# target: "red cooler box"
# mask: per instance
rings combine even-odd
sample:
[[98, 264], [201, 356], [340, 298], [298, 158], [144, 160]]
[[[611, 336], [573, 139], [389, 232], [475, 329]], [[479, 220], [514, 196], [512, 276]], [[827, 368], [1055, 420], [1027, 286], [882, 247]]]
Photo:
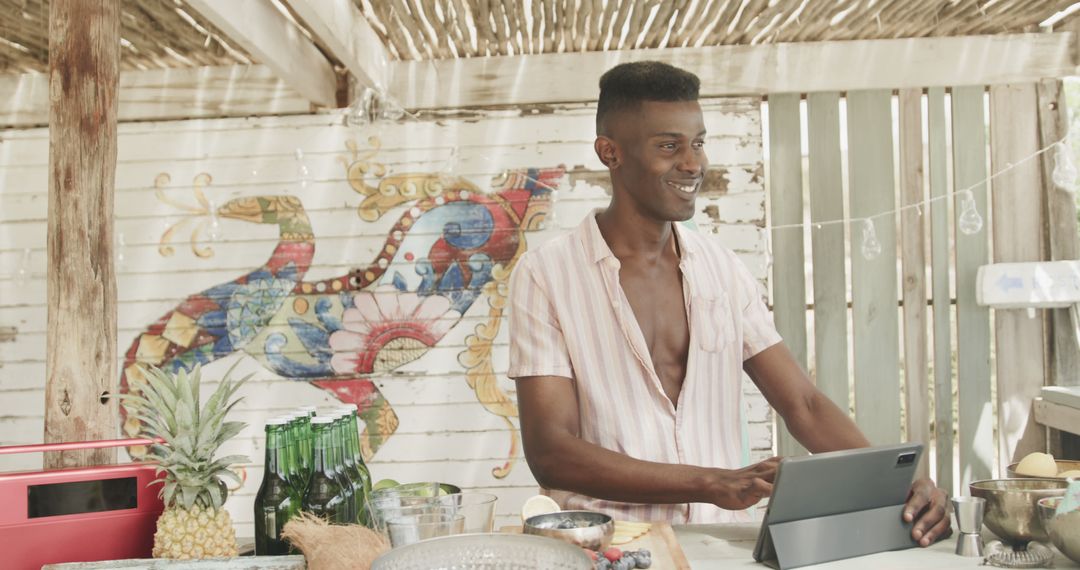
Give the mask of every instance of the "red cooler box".
[[[157, 497], [161, 485], [147, 486], [155, 477], [155, 463], [128, 464], [54, 470], [0, 473], [0, 543], [3, 547], [3, 568], [13, 570], [39, 570], [44, 563], [83, 562], [151, 557], [156, 521], [163, 509], [163, 502]], [[150, 439], [126, 439], [88, 442], [0, 447], [0, 454], [36, 453], [152, 444]]]

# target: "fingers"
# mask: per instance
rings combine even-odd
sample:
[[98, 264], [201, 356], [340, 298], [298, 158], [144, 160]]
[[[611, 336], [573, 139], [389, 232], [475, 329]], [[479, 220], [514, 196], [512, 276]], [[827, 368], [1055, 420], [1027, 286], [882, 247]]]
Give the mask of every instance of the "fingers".
[[950, 536], [952, 532], [948, 517], [943, 517], [926, 532], [921, 538], [917, 539], [920, 545], [924, 547], [932, 544], [938, 540]]
[[913, 485], [903, 513], [903, 520], [906, 522], [912, 522], [931, 502], [933, 495], [936, 490], [928, 479], [919, 479]]
[[749, 471], [753, 476], [758, 477], [770, 483], [771, 483], [775, 480], [775, 476], [779, 465], [780, 457], [773, 457], [750, 466]]
[[[921, 546], [928, 546], [938, 539], [947, 536], [951, 533], [947, 509], [947, 500], [944, 492], [936, 488], [931, 491], [930, 499], [923, 509], [917, 512], [916, 522], [912, 530], [912, 538], [918, 541]], [[920, 494], [917, 492], [913, 494], [913, 498]]]
[[754, 497], [754, 503], [765, 497], [771, 496], [773, 488], [772, 483], [760, 478], [754, 477], [756, 478], [751, 479], [748, 486], [744, 492], [747, 497]]

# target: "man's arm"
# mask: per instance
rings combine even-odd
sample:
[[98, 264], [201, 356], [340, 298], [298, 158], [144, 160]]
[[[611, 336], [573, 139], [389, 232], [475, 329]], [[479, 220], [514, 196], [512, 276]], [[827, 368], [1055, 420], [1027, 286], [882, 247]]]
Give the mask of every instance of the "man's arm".
[[744, 369], [761, 391], [767, 400], [785, 421], [791, 434], [810, 451], [815, 453], [870, 446], [870, 444], [847, 414], [812, 384], [782, 341], [762, 351], [744, 362]]
[[[784, 419], [790, 432], [812, 453], [870, 446], [869, 442], [846, 413], [839, 408], [812, 384], [782, 341], [762, 351], [744, 362], [744, 368], [769, 402]], [[903, 515], [905, 522], [914, 522], [911, 534], [923, 547], [951, 534], [947, 512], [947, 498], [944, 492], [936, 487], [929, 479], [923, 478], [914, 482]]]
[[517, 394], [525, 455], [534, 476], [544, 488], [570, 491], [601, 499], [624, 502], [664, 504], [694, 502], [708, 502], [730, 510], [744, 510], [770, 494], [778, 458], [774, 458], [739, 470], [728, 470], [641, 461], [582, 440], [579, 436], [579, 417], [576, 393], [571, 379], [551, 376], [517, 378]]

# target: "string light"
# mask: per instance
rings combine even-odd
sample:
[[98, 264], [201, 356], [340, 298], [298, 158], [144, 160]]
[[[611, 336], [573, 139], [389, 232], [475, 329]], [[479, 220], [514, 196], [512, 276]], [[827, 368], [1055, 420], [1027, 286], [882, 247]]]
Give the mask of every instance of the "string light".
[[965, 190], [960, 197], [960, 205], [961, 213], [958, 220], [958, 227], [961, 232], [967, 235], [973, 235], [978, 233], [983, 228], [983, 220], [976, 207], [974, 196], [970, 190]]
[[297, 161], [297, 178], [301, 191], [307, 188], [310, 177], [310, 172], [304, 157], [303, 149], [297, 147], [294, 152], [296, 163]]
[[872, 219], [867, 218], [863, 220], [862, 229], [862, 239], [861, 252], [863, 257], [867, 260], [872, 260], [878, 257], [882, 251], [882, 246], [876, 235], [876, 230]]
[[213, 242], [217, 242], [221, 240], [222, 236], [221, 226], [219, 221], [219, 217], [214, 203], [211, 201], [209, 205], [210, 216], [210, 220], [207, 226], [206, 235]]
[[345, 117], [346, 125], [360, 127], [382, 121], [397, 121], [407, 116], [413, 119], [418, 119], [405, 110], [396, 99], [387, 95], [383, 90], [366, 87], [348, 108]]
[[[855, 223], [879, 217], [889, 217], [912, 208], [920, 212], [923, 207], [931, 205], [935, 202], [956, 196], [960, 202], [962, 227], [958, 228], [965, 233], [976, 233], [982, 229], [983, 221], [975, 204], [973, 191], [985, 185], [996, 178], [1043, 154], [1065, 142], [1064, 138], [1041, 149], [1015, 163], [1010, 163], [1006, 167], [983, 180], [964, 188], [895, 209], [878, 213], [871, 216], [821, 221], [811, 223], [815, 229], [820, 229], [824, 226], [838, 224]], [[794, 228], [803, 228], [806, 224], [796, 223], [770, 226], [771, 230]]]
[[115, 247], [115, 255], [117, 272], [126, 268], [126, 240], [123, 232], [116, 232]]
[[29, 248], [24, 248], [19, 267], [16, 272], [15, 281], [16, 285], [19, 287], [25, 286], [29, 278], [32, 250]]
[[1063, 142], [1059, 142], [1055, 145], [1054, 160], [1054, 168], [1052, 172], [1052, 179], [1055, 185], [1067, 192], [1074, 193], [1076, 189], [1075, 185], [1078, 174], [1076, 165], [1073, 159], [1071, 148]]

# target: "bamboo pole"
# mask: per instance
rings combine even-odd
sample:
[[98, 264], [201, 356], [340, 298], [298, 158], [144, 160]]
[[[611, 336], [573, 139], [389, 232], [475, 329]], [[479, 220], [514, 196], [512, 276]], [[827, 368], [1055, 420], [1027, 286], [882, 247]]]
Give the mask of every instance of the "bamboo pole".
[[[114, 395], [116, 386], [116, 288], [113, 251], [113, 200], [117, 151], [118, 83], [120, 60], [120, 0], [52, 0], [50, 8], [50, 76], [48, 224], [46, 398], [44, 439], [46, 443], [113, 439], [119, 421]], [[93, 451], [49, 453], [45, 458], [46, 469], [116, 462], [115, 449], [102, 449]]]

